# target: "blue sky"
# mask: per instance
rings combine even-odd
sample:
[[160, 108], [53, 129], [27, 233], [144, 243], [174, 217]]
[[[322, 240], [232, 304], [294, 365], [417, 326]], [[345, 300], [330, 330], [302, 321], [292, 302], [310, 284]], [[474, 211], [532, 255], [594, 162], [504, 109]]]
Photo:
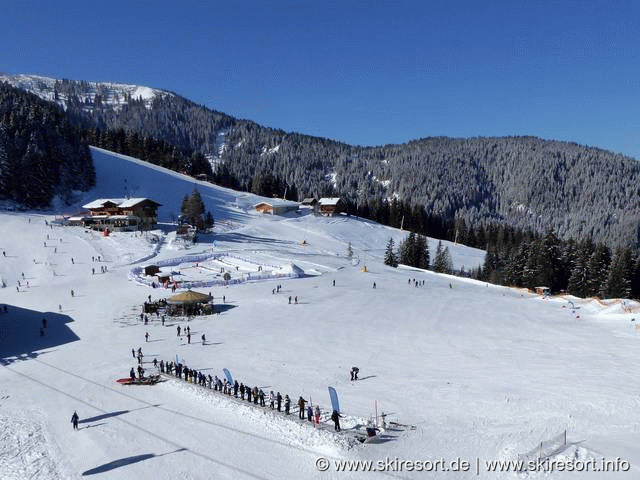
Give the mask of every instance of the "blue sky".
[[62, 78], [132, 83], [170, 90], [208, 107], [265, 125], [362, 145], [400, 143], [427, 136], [485, 136], [530, 135], [596, 146], [640, 158], [640, 6], [637, 2], [595, 1], [415, 1], [129, 1], [6, 1], [0, 19], [0, 72], [38, 74]]

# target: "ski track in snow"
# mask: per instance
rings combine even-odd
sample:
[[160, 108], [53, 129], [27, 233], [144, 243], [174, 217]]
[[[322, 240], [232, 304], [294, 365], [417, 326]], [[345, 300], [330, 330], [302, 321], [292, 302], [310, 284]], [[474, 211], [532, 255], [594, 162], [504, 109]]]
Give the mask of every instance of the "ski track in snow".
[[11, 412], [10, 417], [5, 410], [0, 416], [0, 473], [2, 480], [55, 480], [61, 478], [50, 443], [47, 437], [43, 423], [39, 421], [37, 413], [33, 412], [28, 416], [23, 412], [17, 411]]

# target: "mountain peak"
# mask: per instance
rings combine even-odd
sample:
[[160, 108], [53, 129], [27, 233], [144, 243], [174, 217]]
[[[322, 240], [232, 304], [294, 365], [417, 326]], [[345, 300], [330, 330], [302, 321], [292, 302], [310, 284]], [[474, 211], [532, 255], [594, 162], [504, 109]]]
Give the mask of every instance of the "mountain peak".
[[175, 95], [169, 92], [144, 86], [110, 82], [94, 82], [67, 80], [62, 80], [46, 76], [23, 74], [8, 74], [0, 73], [0, 82], [6, 82], [13, 86], [30, 92], [47, 101], [54, 102], [66, 109], [70, 96], [74, 97], [84, 105], [83, 109], [90, 110], [97, 105], [108, 106], [115, 110], [119, 110], [131, 100], [144, 101], [146, 108], [151, 108], [151, 104], [156, 97], [171, 96]]

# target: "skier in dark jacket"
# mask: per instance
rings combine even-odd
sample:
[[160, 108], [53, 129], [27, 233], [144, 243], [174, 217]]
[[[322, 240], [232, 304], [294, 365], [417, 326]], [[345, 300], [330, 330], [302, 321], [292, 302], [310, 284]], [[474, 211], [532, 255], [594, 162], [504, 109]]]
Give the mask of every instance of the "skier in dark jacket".
[[304, 420], [305, 412], [305, 406], [306, 400], [301, 396], [300, 396], [298, 401], [299, 413], [299, 418]]
[[239, 384], [238, 383], [236, 379], [234, 382], [233, 390], [234, 394], [234, 397], [237, 397], [238, 395]]
[[243, 383], [241, 381], [239, 389], [240, 391], [241, 399], [244, 400], [245, 391], [245, 387]]
[[280, 393], [281, 392], [277, 392], [276, 400], [277, 404], [277, 409], [279, 413], [281, 410], [282, 397]]
[[339, 420], [341, 416], [338, 412], [339, 411], [334, 410], [331, 416], [331, 419], [334, 423], [334, 430], [337, 431], [341, 431], [340, 424], [340, 420]]
[[289, 415], [290, 413], [290, 406], [291, 400], [290, 402], [290, 397], [286, 393], [284, 403], [285, 401], [284, 407], [285, 405], [285, 414]]
[[71, 418], [71, 422], [73, 426], [73, 429], [76, 430], [78, 429], [78, 425], [79, 417], [76, 411], [75, 410]]

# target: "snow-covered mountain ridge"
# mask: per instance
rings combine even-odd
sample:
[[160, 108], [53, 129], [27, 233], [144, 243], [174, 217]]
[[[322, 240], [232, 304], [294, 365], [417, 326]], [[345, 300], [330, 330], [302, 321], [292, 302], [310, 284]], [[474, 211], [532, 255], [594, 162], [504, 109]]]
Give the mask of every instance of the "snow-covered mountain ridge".
[[74, 95], [80, 102], [84, 104], [83, 109], [89, 111], [99, 105], [103, 107], [109, 107], [116, 111], [120, 109], [131, 101], [144, 101], [146, 108], [151, 108], [151, 104], [157, 96], [175, 95], [169, 92], [144, 86], [109, 82], [96, 82], [60, 80], [50, 77], [35, 75], [19, 74], [15, 75], [0, 73], [0, 82], [6, 82], [13, 86], [30, 92], [47, 101], [54, 102], [66, 109], [69, 101], [69, 86], [73, 86]]

